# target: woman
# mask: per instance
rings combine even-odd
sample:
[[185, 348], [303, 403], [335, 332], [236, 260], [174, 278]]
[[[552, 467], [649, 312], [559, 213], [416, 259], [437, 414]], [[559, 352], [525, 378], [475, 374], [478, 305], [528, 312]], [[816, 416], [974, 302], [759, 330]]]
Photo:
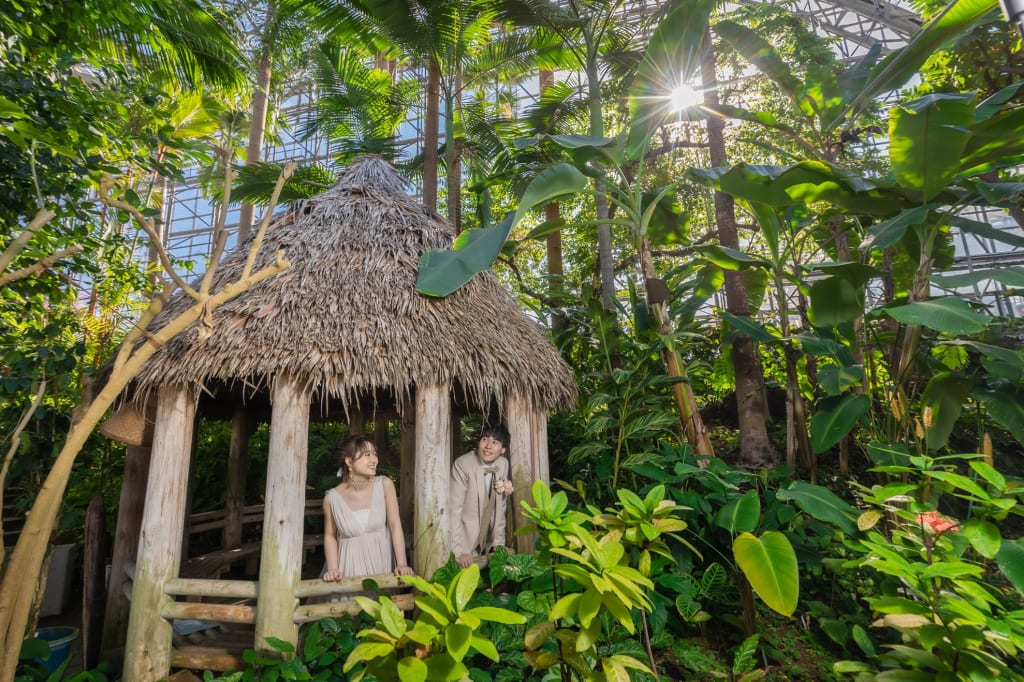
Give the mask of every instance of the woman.
[[327, 492], [323, 504], [325, 523], [325, 535], [324, 542], [326, 566], [322, 577], [324, 581], [337, 581], [343, 578], [389, 574], [410, 575], [414, 573], [408, 564], [404, 537], [399, 516], [397, 496], [393, 482], [387, 476], [377, 476], [378, 457], [373, 442], [362, 436], [351, 436], [341, 442], [338, 449], [342, 482]]

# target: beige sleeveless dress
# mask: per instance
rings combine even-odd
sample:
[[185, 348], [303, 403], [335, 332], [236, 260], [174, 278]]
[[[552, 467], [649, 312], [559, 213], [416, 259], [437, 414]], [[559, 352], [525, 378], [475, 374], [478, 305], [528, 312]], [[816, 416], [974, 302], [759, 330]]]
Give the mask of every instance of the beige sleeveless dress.
[[371, 503], [368, 509], [356, 511], [350, 509], [341, 495], [333, 488], [326, 493], [339, 541], [339, 564], [337, 568], [345, 578], [389, 574], [394, 571], [393, 549], [386, 521], [386, 509], [384, 496], [383, 477], [377, 476], [374, 483]]

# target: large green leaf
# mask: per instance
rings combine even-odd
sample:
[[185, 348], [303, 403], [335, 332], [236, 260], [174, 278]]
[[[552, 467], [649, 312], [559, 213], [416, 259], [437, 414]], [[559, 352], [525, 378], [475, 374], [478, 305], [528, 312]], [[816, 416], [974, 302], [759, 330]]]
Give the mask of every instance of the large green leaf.
[[932, 282], [939, 286], [952, 289], [972, 286], [982, 281], [989, 280], [1005, 285], [1015, 287], [1024, 287], [1024, 267], [1018, 266], [1009, 266], [999, 269], [985, 269], [954, 275], [936, 274], [932, 276]]
[[966, 178], [994, 168], [1006, 167], [1008, 161], [1011, 165], [1017, 156], [1024, 152], [1024, 143], [1021, 133], [1024, 128], [1024, 110], [1014, 107], [997, 113], [989, 118], [978, 121], [971, 127], [971, 136], [962, 155], [960, 174]]
[[972, 393], [972, 397], [979, 402], [983, 403], [989, 416], [1004, 428], [1008, 430], [1017, 441], [1024, 443], [1024, 391], [1015, 387], [1002, 387], [998, 389], [977, 389]]
[[976, 107], [975, 114], [975, 122], [985, 121], [993, 116], [1001, 109], [1004, 104], [1013, 100], [1024, 85], [1024, 80], [1019, 80], [1003, 88], [987, 98]]
[[787, 537], [778, 531], [767, 531], [759, 538], [749, 533], [745, 533], [737, 537], [732, 545], [736, 562], [753, 589], [770, 608], [785, 616], [790, 616], [795, 611], [799, 598], [799, 571], [795, 552]]
[[921, 399], [922, 407], [930, 407], [932, 415], [931, 427], [927, 431], [927, 447], [933, 451], [945, 446], [962, 411], [964, 401], [970, 394], [974, 382], [968, 377], [954, 372], [945, 372], [934, 376], [927, 385]]
[[1019, 594], [1024, 594], [1024, 545], [1021, 540], [1008, 540], [1004, 539], [995, 557], [997, 563], [1004, 575], [1017, 590]]
[[848, 389], [861, 384], [864, 377], [864, 365], [838, 366], [833, 364], [818, 368], [818, 383], [827, 395], [839, 395]]
[[891, 166], [896, 179], [902, 186], [915, 190], [916, 198], [923, 202], [930, 201], [949, 185], [960, 169], [962, 155], [970, 136], [969, 126], [974, 120], [975, 97], [974, 93], [935, 93], [891, 108], [889, 114], [889, 146]]
[[815, 453], [824, 452], [839, 442], [868, 410], [871, 403], [867, 395], [849, 393], [842, 396], [833, 396], [820, 401], [809, 425], [811, 446]]
[[756, 528], [760, 518], [760, 499], [756, 490], [750, 490], [743, 495], [732, 499], [720, 509], [715, 521], [718, 526], [727, 530], [732, 534], [747, 532], [751, 532]]
[[512, 229], [529, 210], [547, 203], [559, 196], [580, 191], [586, 187], [587, 179], [579, 170], [569, 164], [561, 163], [546, 169], [537, 175], [526, 189], [516, 212], [510, 215], [498, 226], [465, 231], [459, 235], [451, 251], [427, 251], [420, 259], [416, 287], [417, 292], [425, 295], [443, 297], [453, 292], [470, 280], [473, 276], [491, 267]]
[[940, 332], [952, 334], [974, 334], [983, 331], [993, 319], [986, 315], [974, 312], [970, 305], [960, 297], [947, 297], [926, 301], [914, 302], [904, 305], [883, 308], [884, 312], [892, 318], [902, 323], [920, 325]]
[[763, 326], [748, 317], [739, 317], [721, 309], [718, 313], [721, 318], [735, 329], [741, 333], [751, 337], [759, 342], [766, 343], [775, 343], [782, 340]]
[[778, 491], [777, 498], [783, 501], [792, 501], [802, 510], [812, 517], [821, 521], [832, 524], [848, 534], [856, 534], [857, 528], [855, 520], [859, 514], [858, 510], [853, 507], [827, 488], [801, 481], [793, 481], [790, 485]]
[[673, 91], [689, 82], [699, 64], [702, 40], [711, 13], [718, 0], [694, 0], [677, 4], [654, 29], [629, 91], [630, 125], [627, 135], [626, 151], [629, 158], [638, 158], [649, 143], [651, 134], [671, 113]]
[[872, 225], [869, 229], [869, 234], [861, 243], [859, 248], [864, 251], [875, 249], [883, 249], [899, 242], [910, 227], [924, 223], [933, 209], [937, 208], [938, 204], [927, 204], [904, 210], [894, 217]]
[[949, 41], [980, 23], [998, 7], [998, 0], [955, 0], [915, 35], [907, 45], [892, 53], [876, 65], [860, 92], [848, 105], [845, 114], [840, 120], [854, 119], [865, 109], [870, 106], [881, 93], [899, 88], [920, 71], [921, 66], [941, 47]]
[[864, 314], [864, 289], [857, 286], [847, 278], [838, 276], [831, 276], [814, 283], [810, 289], [810, 306], [808, 316], [813, 326], [828, 328], [838, 327], [859, 317]]
[[[951, 225], [958, 228], [962, 232], [997, 241], [1018, 247], [1024, 247], [1024, 238], [1007, 230], [995, 228], [989, 223], [971, 220], [962, 216], [952, 216], [950, 220]], [[1015, 202], [1019, 192], [1015, 192], [1011, 194]], [[1016, 185], [1016, 187], [1024, 189], [1024, 185]], [[987, 185], [987, 187], [995, 187], [995, 185]]]
[[767, 76], [784, 92], [805, 115], [813, 116], [817, 113], [807, 99], [803, 97], [803, 87], [800, 80], [794, 75], [789, 67], [782, 59], [772, 44], [748, 28], [730, 20], [721, 20], [714, 24], [713, 31], [742, 55], [762, 73]]

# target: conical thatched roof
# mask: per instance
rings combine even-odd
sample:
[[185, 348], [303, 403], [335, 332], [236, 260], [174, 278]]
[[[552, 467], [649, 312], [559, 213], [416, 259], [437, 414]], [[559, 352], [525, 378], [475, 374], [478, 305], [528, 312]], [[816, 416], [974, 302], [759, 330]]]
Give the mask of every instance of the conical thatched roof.
[[[450, 381], [480, 405], [511, 393], [529, 397], [539, 406], [561, 408], [571, 406], [576, 390], [572, 373], [535, 322], [525, 316], [491, 272], [482, 273], [454, 294], [440, 300], [415, 293], [418, 258], [427, 250], [450, 247], [454, 236], [445, 221], [407, 196], [403, 181], [386, 161], [363, 157], [346, 168], [336, 186], [281, 215], [268, 230], [254, 269], [271, 264], [281, 249], [292, 267], [258, 285], [213, 312], [213, 331], [203, 340], [195, 325], [163, 346], [139, 371], [134, 386], [143, 392], [164, 384], [212, 383], [264, 389], [282, 375], [298, 376], [323, 396], [348, 402], [382, 392], [404, 395], [413, 385], [437, 380]], [[216, 273], [213, 291], [238, 278], [247, 257], [247, 243], [224, 257]], [[190, 298], [178, 296], [153, 323], [155, 330], [192, 303]]]

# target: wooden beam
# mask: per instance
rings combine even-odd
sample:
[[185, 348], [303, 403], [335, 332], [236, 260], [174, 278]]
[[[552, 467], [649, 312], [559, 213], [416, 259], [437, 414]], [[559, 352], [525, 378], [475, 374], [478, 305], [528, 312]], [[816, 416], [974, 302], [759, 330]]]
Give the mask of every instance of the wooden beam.
[[230, 651], [223, 648], [194, 646], [190, 645], [175, 648], [172, 655], [172, 663], [175, 667], [196, 670], [214, 670], [219, 671], [242, 670], [248, 667], [240, 652]]
[[417, 385], [415, 398], [416, 406], [415, 491], [416, 504], [414, 530], [414, 567], [418, 575], [428, 577], [447, 561], [450, 551], [449, 487], [450, 471], [449, 457], [451, 450], [450, 388], [447, 383], [425, 383]]
[[149, 475], [151, 447], [128, 445], [119, 502], [103, 626], [102, 647], [104, 651], [123, 648], [128, 625], [130, 602], [124, 595], [123, 586], [126, 581], [126, 565], [135, 563], [138, 552], [139, 539], [146, 495], [146, 483]]
[[272, 412], [269, 444], [265, 512], [259, 578], [259, 590], [255, 637], [255, 648], [269, 655], [280, 655], [266, 644], [266, 637], [275, 637], [297, 646], [298, 630], [293, 618], [298, 602], [295, 591], [301, 576], [310, 401], [310, 393], [307, 387], [291, 376], [279, 376], [272, 391]]
[[506, 401], [506, 413], [510, 438], [509, 456], [510, 460], [510, 475], [514, 485], [513, 504], [515, 528], [507, 528], [507, 538], [515, 538], [517, 552], [532, 552], [536, 539], [536, 534], [515, 535], [515, 530], [526, 523], [520, 513], [522, 500], [532, 503], [531, 487], [534, 481], [541, 480], [550, 485], [547, 438], [547, 412], [533, 406], [528, 399], [521, 396], [509, 396]]
[[[301, 623], [312, 622], [323, 618], [349, 614], [360, 614], [361, 608], [355, 600], [346, 600], [337, 602], [309, 604], [299, 606], [295, 613], [295, 623]], [[390, 597], [399, 609], [408, 611], [415, 607], [414, 598], [412, 594], [403, 594]]]
[[166, 677], [170, 671], [172, 632], [171, 624], [159, 616], [163, 606], [171, 600], [163, 591], [167, 581], [177, 576], [180, 562], [189, 474], [189, 466], [196, 407], [196, 391], [190, 387], [171, 385], [160, 388], [152, 452], [132, 595], [123, 676], [125, 682], [146, 682]]
[[210, 597], [242, 599], [255, 599], [258, 593], [256, 581], [234, 580], [216, 580], [192, 578], [177, 578], [168, 581], [165, 587], [165, 593], [174, 596], [187, 596]]
[[253, 606], [243, 605], [168, 601], [161, 609], [161, 616], [169, 620], [186, 619], [204, 620], [225, 623], [252, 624], [255, 620], [255, 610]]

